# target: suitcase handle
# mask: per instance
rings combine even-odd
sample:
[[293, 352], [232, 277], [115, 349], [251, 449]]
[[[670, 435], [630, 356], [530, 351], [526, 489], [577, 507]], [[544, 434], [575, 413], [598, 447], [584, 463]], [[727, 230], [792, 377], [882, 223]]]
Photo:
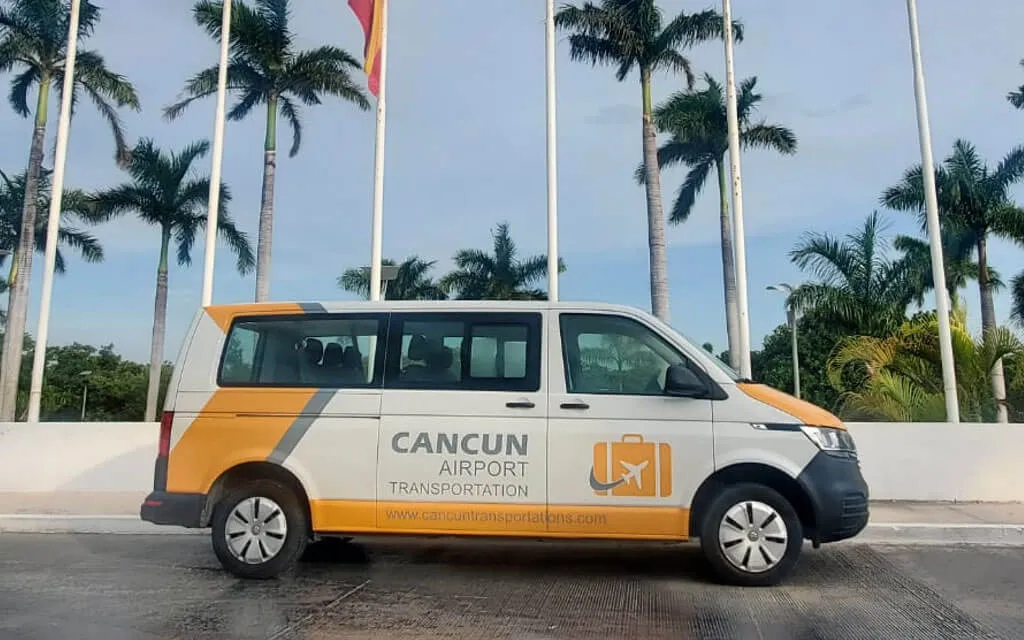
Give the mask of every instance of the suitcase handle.
[[624, 434], [621, 439], [622, 442], [640, 442], [640, 443], [644, 442], [643, 436], [640, 434]]

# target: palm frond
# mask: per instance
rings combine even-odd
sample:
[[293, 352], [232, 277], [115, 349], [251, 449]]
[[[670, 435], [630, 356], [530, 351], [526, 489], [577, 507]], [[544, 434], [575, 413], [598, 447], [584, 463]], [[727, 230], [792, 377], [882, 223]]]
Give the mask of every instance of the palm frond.
[[744, 129], [741, 133], [741, 143], [743, 147], [754, 148], [768, 148], [783, 154], [792, 155], [797, 151], [797, 140], [795, 134], [788, 128], [777, 125], [759, 124]]
[[1024, 327], [1024, 270], [1014, 278], [1011, 285], [1012, 307], [1011, 314], [1018, 324]]
[[669, 218], [670, 223], [678, 224], [686, 221], [691, 214], [697, 198], [703, 189], [714, 165], [715, 160], [709, 160], [692, 166], [684, 181], [677, 192]]
[[1003, 190], [1020, 181], [1024, 176], [1024, 144], [1013, 148], [1007, 154], [998, 164], [990, 179], [993, 185], [996, 189]]
[[[667, 24], [659, 35], [657, 41], [657, 49], [662, 50], [682, 48], [690, 48], [698, 44], [713, 40], [719, 40], [724, 39], [725, 23], [722, 15], [714, 10], [705, 10], [698, 13], [690, 14], [682, 13]], [[735, 42], [742, 42], [744, 31], [743, 24], [735, 19], [732, 23], [733, 38]]]
[[23, 117], [28, 117], [31, 113], [28, 97], [28, 92], [31, 87], [39, 81], [39, 71], [37, 66], [31, 65], [27, 69], [16, 76], [12, 82], [11, 89], [9, 95], [9, 101], [15, 113]]
[[289, 157], [294, 157], [298, 152], [301, 145], [302, 137], [302, 125], [298, 110], [292, 101], [286, 96], [279, 96], [280, 111], [290, 126], [292, 133], [292, 145], [289, 152]]

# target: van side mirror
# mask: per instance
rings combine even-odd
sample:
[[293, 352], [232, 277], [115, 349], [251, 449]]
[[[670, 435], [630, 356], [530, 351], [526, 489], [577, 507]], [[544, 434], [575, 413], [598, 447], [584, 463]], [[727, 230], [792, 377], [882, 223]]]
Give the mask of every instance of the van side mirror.
[[707, 389], [704, 383], [699, 379], [695, 373], [684, 364], [674, 364], [667, 369], [665, 383], [665, 394], [668, 395], [682, 397], [699, 397], [703, 396], [707, 393]]

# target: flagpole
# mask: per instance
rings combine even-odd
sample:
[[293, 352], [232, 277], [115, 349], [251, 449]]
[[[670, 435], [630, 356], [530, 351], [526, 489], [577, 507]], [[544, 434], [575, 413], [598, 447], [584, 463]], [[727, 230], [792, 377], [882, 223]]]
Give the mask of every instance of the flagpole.
[[740, 332], [740, 373], [743, 378], [751, 379], [750, 330], [748, 308], [745, 238], [743, 219], [742, 183], [740, 160], [739, 135], [737, 104], [733, 57], [733, 35], [730, 0], [723, 0], [724, 41], [725, 45], [727, 117], [733, 205], [735, 261]]
[[221, 43], [213, 145], [207, 220], [202, 305], [206, 307], [212, 304], [212, 296], [219, 208], [225, 122], [225, 108], [227, 88], [227, 73], [230, 45], [232, 0], [223, 0]]
[[[38, 422], [40, 417], [41, 393], [44, 372], [48, 330], [60, 219], [71, 113], [71, 104], [74, 88], [80, 9], [80, 0], [71, 0], [63, 90], [58, 127], [45, 250], [45, 260], [40, 307], [30, 386], [27, 422]], [[31, 198], [35, 194], [25, 194]]]
[[373, 203], [371, 235], [370, 288], [370, 301], [379, 301], [381, 297], [382, 235], [384, 158], [386, 115], [388, 6], [388, 0], [379, 0], [381, 26], [379, 60], [379, 87], [377, 99], [375, 153]]
[[557, 201], [558, 197], [557, 180], [557, 112], [556, 85], [554, 0], [546, 0], [546, 19], [545, 24], [546, 40], [547, 158], [547, 202], [548, 244], [547, 256], [548, 276], [548, 299], [553, 302], [557, 302], [559, 298], [558, 263], [559, 265], [558, 240]]
[[952, 344], [942, 242], [937, 206], [937, 199], [929, 120], [920, 48], [916, 0], [907, 0], [907, 6], [915, 89], [915, 96], [922, 163], [922, 174], [926, 205], [926, 216], [931, 256], [931, 263], [936, 304], [945, 405], [948, 422], [959, 424], [960, 420], [954, 358]]

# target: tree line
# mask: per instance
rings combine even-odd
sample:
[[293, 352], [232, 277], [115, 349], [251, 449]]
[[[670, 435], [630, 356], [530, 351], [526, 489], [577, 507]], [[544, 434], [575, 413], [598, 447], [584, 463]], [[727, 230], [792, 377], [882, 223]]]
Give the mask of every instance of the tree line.
[[[673, 224], [685, 223], [705, 186], [714, 179], [717, 186], [728, 350], [725, 359], [738, 365], [738, 310], [731, 215], [724, 161], [728, 148], [724, 93], [721, 83], [709, 74], [698, 74], [685, 52], [723, 37], [724, 18], [713, 10], [666, 15], [655, 0], [605, 0], [560, 6], [555, 25], [567, 35], [573, 61], [614, 68], [616, 81], [639, 78], [642, 113], [641, 163], [631, 177], [646, 195], [651, 311], [667, 321], [669, 292], [661, 170], [677, 164], [688, 168], [666, 219]], [[123, 184], [89, 193], [69, 188], [63, 194], [58, 267], [64, 269], [64, 251], [74, 251], [88, 262], [104, 259], [101, 246], [85, 227], [133, 214], [159, 231], [151, 357], [144, 415], [148, 421], [156, 416], [166, 317], [168, 264], [171, 259], [189, 266], [196, 235], [204, 229], [209, 177], [198, 177], [193, 165], [209, 151], [202, 139], [164, 150], [145, 136], [131, 144], [120, 120], [123, 110], [140, 111], [143, 103], [130, 80], [110, 69], [100, 53], [87, 47], [102, 12], [91, 0], [82, 0], [75, 88], [76, 102], [83, 96], [109, 122], [115, 161], [127, 175]], [[234, 252], [240, 274], [255, 271], [255, 301], [268, 300], [279, 121], [291, 132], [290, 157], [299, 153], [303, 138], [301, 110], [333, 97], [363, 112], [371, 107], [364, 88], [351, 74], [360, 72], [361, 60], [333, 44], [301, 50], [290, 24], [291, 0], [234, 0], [227, 87], [234, 98], [226, 116], [233, 122], [261, 113], [266, 123], [257, 246], [233, 224], [228, 185], [219, 184], [222, 205], [218, 232]], [[9, 100], [16, 115], [34, 119], [26, 168], [2, 174], [0, 237], [12, 260], [6, 281], [8, 300], [0, 377], [0, 421], [13, 418], [24, 350], [26, 312], [33, 254], [43, 249], [49, 194], [44, 148], [52, 100], [62, 92], [69, 16], [69, 0], [0, 0], [0, 74], [11, 76]], [[1024, 151], [1016, 147], [990, 169], [967, 141], [958, 141], [948, 159], [936, 170], [948, 282], [954, 292], [971, 280], [977, 282], [985, 340], [998, 329], [991, 295], [1003, 282], [988, 261], [988, 241], [995, 236], [1024, 243], [1024, 215], [1008, 194], [1024, 175]], [[868, 269], [876, 253], [858, 262], [833, 238], [810, 235], [790, 258], [816, 279], [799, 287], [789, 302], [807, 318], [846, 318], [842, 338], [891, 337], [908, 319], [903, 298], [920, 303], [931, 285], [926, 243], [920, 238], [898, 237], [893, 245], [903, 255], [878, 272]], [[428, 273], [435, 263], [414, 256], [400, 265], [398, 278], [389, 284], [387, 297], [542, 298], [543, 256], [519, 260], [505, 224], [495, 234], [493, 253], [465, 249], [455, 255], [456, 270], [433, 282]], [[797, 153], [797, 135], [789, 128], [755, 119], [761, 99], [756, 77], [742, 80], [736, 90], [742, 150], [763, 149], [786, 155]], [[880, 197], [881, 206], [923, 217], [921, 168], [913, 166]], [[218, 68], [215, 63], [187, 78], [176, 101], [161, 108], [165, 118], [172, 122], [195, 102], [216, 94]], [[1009, 411], [1006, 368], [1016, 355], [1008, 351], [986, 370], [997, 417], [1005, 421]], [[191, 6], [193, 22], [213, 40], [220, 40], [222, 2], [201, 0]], [[656, 106], [651, 96], [657, 74], [681, 75], [687, 87]], [[1024, 318], [1024, 272], [1011, 280], [1015, 319]], [[368, 289], [362, 270], [342, 274], [340, 285], [353, 292]], [[1014, 108], [1024, 108], [1024, 86], [1004, 96]], [[746, 26], [734, 21], [735, 41], [742, 44]], [[868, 288], [854, 291], [852, 279]], [[824, 367], [807, 377], [825, 376]]]

